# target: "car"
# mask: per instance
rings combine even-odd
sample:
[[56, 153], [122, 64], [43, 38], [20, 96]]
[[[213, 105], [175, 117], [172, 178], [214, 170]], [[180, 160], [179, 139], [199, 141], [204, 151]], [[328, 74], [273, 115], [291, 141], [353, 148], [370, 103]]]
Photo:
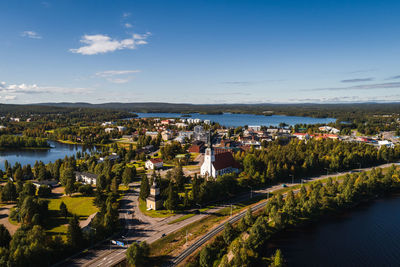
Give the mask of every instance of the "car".
[[129, 214], [133, 214], [132, 213], [131, 211], [127, 211], [128, 216]]
[[284, 188], [289, 187], [285, 184], [280, 185]]
[[166, 236], [166, 234], [164, 232], [161, 237], [162, 237], [162, 238]]
[[200, 212], [197, 208], [196, 210], [194, 210], [195, 215], [196, 214], [200, 214]]

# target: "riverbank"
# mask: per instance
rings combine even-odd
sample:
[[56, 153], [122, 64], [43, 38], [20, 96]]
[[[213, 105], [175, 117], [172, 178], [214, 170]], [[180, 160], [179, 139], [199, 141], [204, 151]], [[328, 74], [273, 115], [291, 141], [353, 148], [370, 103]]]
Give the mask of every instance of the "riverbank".
[[[380, 170], [371, 170], [368, 175], [364, 172], [345, 176], [341, 184], [328, 180], [324, 185], [320, 182], [313, 183], [301, 188], [295, 195], [293, 190], [287, 192], [285, 199], [281, 193], [268, 200], [265, 210], [261, 215], [254, 217], [250, 214], [246, 215], [233, 229], [228, 235], [232, 236], [226, 244], [226, 231], [221, 235], [215, 237], [213, 241], [202, 250], [192, 263], [196, 267], [200, 260], [204, 260], [204, 257], [209, 257], [209, 264], [220, 264], [220, 266], [228, 266], [233, 262], [247, 265], [268, 264], [262, 256], [269, 256], [263, 253], [271, 237], [280, 232], [302, 225], [308, 221], [322, 218], [324, 214], [329, 214], [335, 211], [354, 208], [354, 205], [361, 203], [378, 195], [382, 196], [389, 192], [398, 191], [400, 187], [399, 178], [399, 170], [395, 167], [391, 167], [385, 174]], [[237, 257], [244, 254], [248, 254], [248, 258], [243, 259]], [[232, 251], [237, 251], [233, 254], [232, 255]]]

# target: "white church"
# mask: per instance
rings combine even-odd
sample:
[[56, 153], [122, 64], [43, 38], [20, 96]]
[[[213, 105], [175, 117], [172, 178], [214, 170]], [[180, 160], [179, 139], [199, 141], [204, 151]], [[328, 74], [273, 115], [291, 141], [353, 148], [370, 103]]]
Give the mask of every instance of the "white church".
[[238, 173], [239, 171], [239, 165], [234, 159], [230, 151], [222, 151], [224, 152], [218, 151], [216, 154], [211, 144], [209, 147], [205, 150], [204, 161], [201, 167], [200, 174], [205, 177], [211, 177], [216, 178], [217, 176], [233, 172]]

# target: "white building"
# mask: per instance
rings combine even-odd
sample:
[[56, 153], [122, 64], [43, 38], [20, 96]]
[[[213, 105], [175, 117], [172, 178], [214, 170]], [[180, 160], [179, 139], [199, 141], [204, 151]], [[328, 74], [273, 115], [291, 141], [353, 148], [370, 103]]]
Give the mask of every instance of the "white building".
[[110, 132], [114, 131], [114, 128], [105, 128], [105, 132], [108, 133], [112, 133]]
[[118, 131], [121, 132], [125, 131], [127, 128], [124, 126], [117, 126]]
[[248, 130], [256, 131], [260, 131], [261, 130], [261, 126], [248, 126]]
[[207, 148], [205, 152], [204, 161], [202, 165], [200, 170], [200, 174], [205, 177], [211, 177], [215, 178], [220, 175], [234, 172], [239, 173], [239, 167], [235, 160], [230, 152], [224, 152], [215, 154], [213, 148]]
[[151, 159], [147, 161], [146, 160], [145, 166], [147, 169], [152, 170], [158, 169], [163, 167], [163, 160], [160, 158], [154, 158], [152, 159]]
[[76, 180], [83, 183], [84, 184], [91, 184], [96, 185], [97, 175], [95, 174], [84, 172], [75, 172]]

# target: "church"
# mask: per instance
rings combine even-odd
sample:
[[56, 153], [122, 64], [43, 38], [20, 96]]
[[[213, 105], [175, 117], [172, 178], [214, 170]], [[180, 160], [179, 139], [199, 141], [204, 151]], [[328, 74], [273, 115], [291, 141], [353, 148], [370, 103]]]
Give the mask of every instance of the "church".
[[215, 178], [218, 176], [233, 172], [238, 173], [240, 167], [238, 163], [234, 159], [232, 153], [228, 151], [220, 150], [215, 151], [210, 143], [208, 147], [205, 151], [204, 161], [201, 167], [200, 174], [205, 177], [211, 177]]

